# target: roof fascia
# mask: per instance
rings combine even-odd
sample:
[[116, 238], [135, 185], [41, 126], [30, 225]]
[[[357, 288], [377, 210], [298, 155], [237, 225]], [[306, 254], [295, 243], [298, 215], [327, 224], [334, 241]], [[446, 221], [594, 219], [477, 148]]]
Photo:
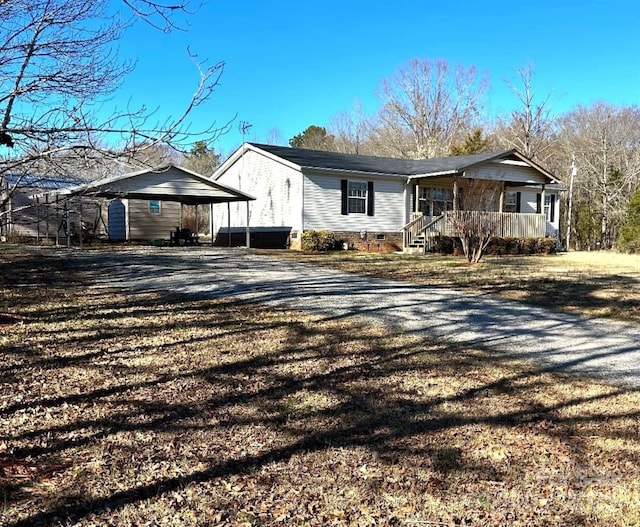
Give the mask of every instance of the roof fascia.
[[412, 175], [408, 176], [408, 181], [417, 179], [442, 176], [451, 175], [457, 175], [461, 174], [461, 170], [448, 170], [446, 171], [434, 172]]
[[407, 174], [400, 174], [385, 172], [379, 172], [365, 171], [340, 169], [310, 166], [304, 166], [300, 168], [304, 174], [308, 174], [309, 172], [322, 173], [326, 173], [332, 175], [338, 175], [342, 174], [347, 176], [350, 175], [356, 175], [365, 177], [369, 176], [393, 178], [406, 178]]

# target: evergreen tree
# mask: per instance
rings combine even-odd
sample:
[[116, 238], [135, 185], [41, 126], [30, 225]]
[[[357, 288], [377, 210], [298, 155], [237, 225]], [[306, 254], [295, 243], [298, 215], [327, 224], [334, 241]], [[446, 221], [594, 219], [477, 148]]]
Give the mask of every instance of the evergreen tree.
[[458, 156], [469, 155], [486, 151], [489, 144], [488, 138], [483, 138], [481, 128], [475, 128], [472, 132], [467, 135], [463, 144], [459, 145], [460, 144], [453, 145], [450, 150], [450, 154], [453, 156]]
[[621, 229], [618, 241], [618, 247], [623, 250], [636, 253], [640, 252], [640, 188], [632, 195], [627, 208], [627, 218], [625, 223]]

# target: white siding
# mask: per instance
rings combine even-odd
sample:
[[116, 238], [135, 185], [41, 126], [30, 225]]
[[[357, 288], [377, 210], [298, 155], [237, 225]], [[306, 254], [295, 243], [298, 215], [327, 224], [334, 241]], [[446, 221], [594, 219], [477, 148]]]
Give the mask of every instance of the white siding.
[[531, 167], [518, 166], [496, 162], [491, 162], [465, 171], [464, 175], [468, 178], [502, 181], [510, 183], [527, 184], [541, 184], [545, 183], [545, 176]]
[[[286, 228], [294, 230], [302, 230], [302, 174], [294, 169], [254, 151], [247, 151], [219, 177], [216, 181], [252, 195], [258, 199], [249, 202], [251, 227]], [[246, 227], [246, 203], [230, 203], [231, 219], [231, 227]], [[213, 207], [214, 232], [227, 227], [227, 204], [220, 204]]]
[[[537, 213], [537, 195], [542, 193], [540, 189], [523, 189], [521, 193], [521, 213]], [[548, 195], [555, 195], [554, 206], [554, 211], [553, 216], [554, 220], [552, 223], [547, 217], [546, 228], [546, 234], [552, 236], [559, 236], [559, 215], [560, 211], [559, 204], [560, 196], [556, 189], [548, 189], [544, 192]], [[541, 207], [541, 212], [544, 212], [544, 205], [542, 202]]]
[[[369, 177], [350, 177], [334, 175], [307, 174], [304, 183], [304, 230], [358, 231], [397, 232], [403, 226], [405, 217], [404, 178], [388, 179]], [[342, 196], [341, 191], [341, 179], [348, 179], [352, 181], [374, 181], [374, 217], [366, 214], [355, 214], [341, 215]]]

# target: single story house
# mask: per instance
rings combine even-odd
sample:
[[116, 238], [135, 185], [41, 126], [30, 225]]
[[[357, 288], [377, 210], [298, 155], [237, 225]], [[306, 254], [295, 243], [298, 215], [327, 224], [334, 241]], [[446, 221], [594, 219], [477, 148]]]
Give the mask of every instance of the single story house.
[[233, 205], [227, 210], [220, 210], [212, 222], [216, 231], [233, 236], [250, 227], [252, 247], [298, 247], [301, 233], [311, 230], [329, 230], [351, 247], [374, 249], [381, 244], [394, 245], [405, 250], [426, 245], [427, 241], [441, 235], [455, 236], [451, 226], [459, 210], [472, 210], [500, 226], [493, 235], [505, 237], [533, 237], [558, 236], [560, 183], [551, 173], [515, 150], [421, 160], [396, 159], [293, 148], [246, 142], [213, 173], [213, 180], [256, 195], [248, 217], [242, 208]]

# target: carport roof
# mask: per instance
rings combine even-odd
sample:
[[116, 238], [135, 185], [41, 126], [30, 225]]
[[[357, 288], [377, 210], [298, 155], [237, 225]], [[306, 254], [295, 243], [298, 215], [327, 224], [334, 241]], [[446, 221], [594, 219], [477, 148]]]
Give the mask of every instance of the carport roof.
[[33, 197], [56, 196], [63, 198], [75, 196], [86, 196], [112, 198], [174, 201], [189, 205], [246, 201], [256, 200], [256, 198], [241, 191], [215, 181], [182, 167], [170, 163], [153, 169], [147, 169], [132, 173], [100, 179], [81, 185], [40, 194]]

